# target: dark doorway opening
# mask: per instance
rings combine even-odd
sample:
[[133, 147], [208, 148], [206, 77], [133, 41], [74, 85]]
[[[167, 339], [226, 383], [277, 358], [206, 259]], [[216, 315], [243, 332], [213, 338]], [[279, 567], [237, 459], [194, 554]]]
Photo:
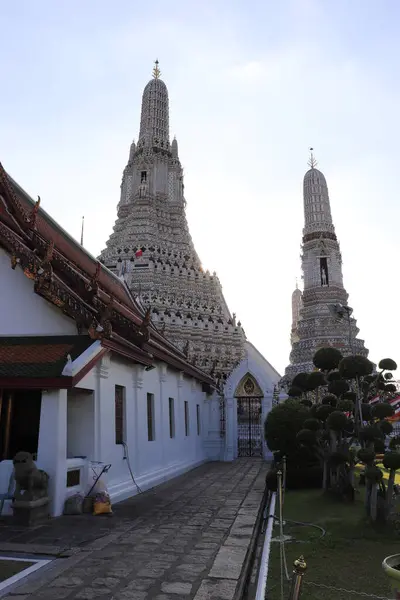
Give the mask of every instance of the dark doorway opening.
[[329, 286], [329, 280], [328, 267], [327, 258], [325, 257], [321, 257], [320, 260], [320, 268], [321, 282], [321, 286]]
[[0, 460], [9, 460], [13, 458], [18, 451], [26, 451], [36, 456], [38, 448], [41, 402], [41, 391], [31, 390], [8, 390], [4, 389], [0, 391]]

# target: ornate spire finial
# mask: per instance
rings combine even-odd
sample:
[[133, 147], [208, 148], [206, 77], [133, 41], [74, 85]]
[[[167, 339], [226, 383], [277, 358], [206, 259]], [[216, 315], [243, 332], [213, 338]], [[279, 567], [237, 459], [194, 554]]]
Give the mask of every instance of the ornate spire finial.
[[156, 80], [157, 79], [160, 77], [161, 73], [158, 66], [159, 64], [158, 58], [155, 62], [155, 65], [153, 69], [153, 76]]
[[296, 291], [298, 288], [298, 279], [296, 276]]
[[310, 153], [310, 157], [308, 163], [308, 164], [311, 168], [312, 169], [316, 167], [318, 163], [317, 162], [315, 158], [313, 152], [314, 150], [311, 146], [309, 149]]

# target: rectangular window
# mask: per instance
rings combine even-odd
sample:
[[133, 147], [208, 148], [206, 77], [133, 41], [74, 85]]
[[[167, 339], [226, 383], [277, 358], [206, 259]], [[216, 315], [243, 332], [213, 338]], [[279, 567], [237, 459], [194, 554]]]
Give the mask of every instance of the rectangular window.
[[150, 393], [147, 393], [147, 419], [148, 437], [148, 441], [155, 441], [155, 434], [154, 411], [154, 395]]
[[197, 428], [197, 435], [200, 435], [201, 431], [200, 422], [200, 406], [198, 403], [196, 406]]
[[173, 398], [169, 398], [169, 425], [170, 437], [171, 439], [175, 437], [175, 423], [174, 404], [174, 400]]
[[123, 386], [115, 385], [115, 444], [122, 444], [125, 440], [125, 389]]
[[189, 436], [189, 411], [188, 402], [186, 401], [184, 401], [184, 408], [185, 426], [185, 435], [188, 436]]

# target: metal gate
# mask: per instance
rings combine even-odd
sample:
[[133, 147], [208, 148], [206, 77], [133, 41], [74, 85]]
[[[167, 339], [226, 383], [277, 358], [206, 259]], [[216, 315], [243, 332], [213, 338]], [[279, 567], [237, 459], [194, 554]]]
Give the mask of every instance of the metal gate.
[[261, 397], [237, 397], [237, 419], [238, 453], [238, 457], [258, 457], [263, 455], [262, 427], [261, 422], [262, 406]]

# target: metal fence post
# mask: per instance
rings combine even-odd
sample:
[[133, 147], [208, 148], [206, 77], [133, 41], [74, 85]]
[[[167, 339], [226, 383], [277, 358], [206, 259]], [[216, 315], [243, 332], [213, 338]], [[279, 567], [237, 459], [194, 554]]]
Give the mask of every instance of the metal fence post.
[[294, 568], [292, 576], [291, 587], [289, 596], [288, 600], [298, 600], [300, 597], [303, 578], [307, 568], [307, 566], [303, 556], [301, 556], [294, 561]]

